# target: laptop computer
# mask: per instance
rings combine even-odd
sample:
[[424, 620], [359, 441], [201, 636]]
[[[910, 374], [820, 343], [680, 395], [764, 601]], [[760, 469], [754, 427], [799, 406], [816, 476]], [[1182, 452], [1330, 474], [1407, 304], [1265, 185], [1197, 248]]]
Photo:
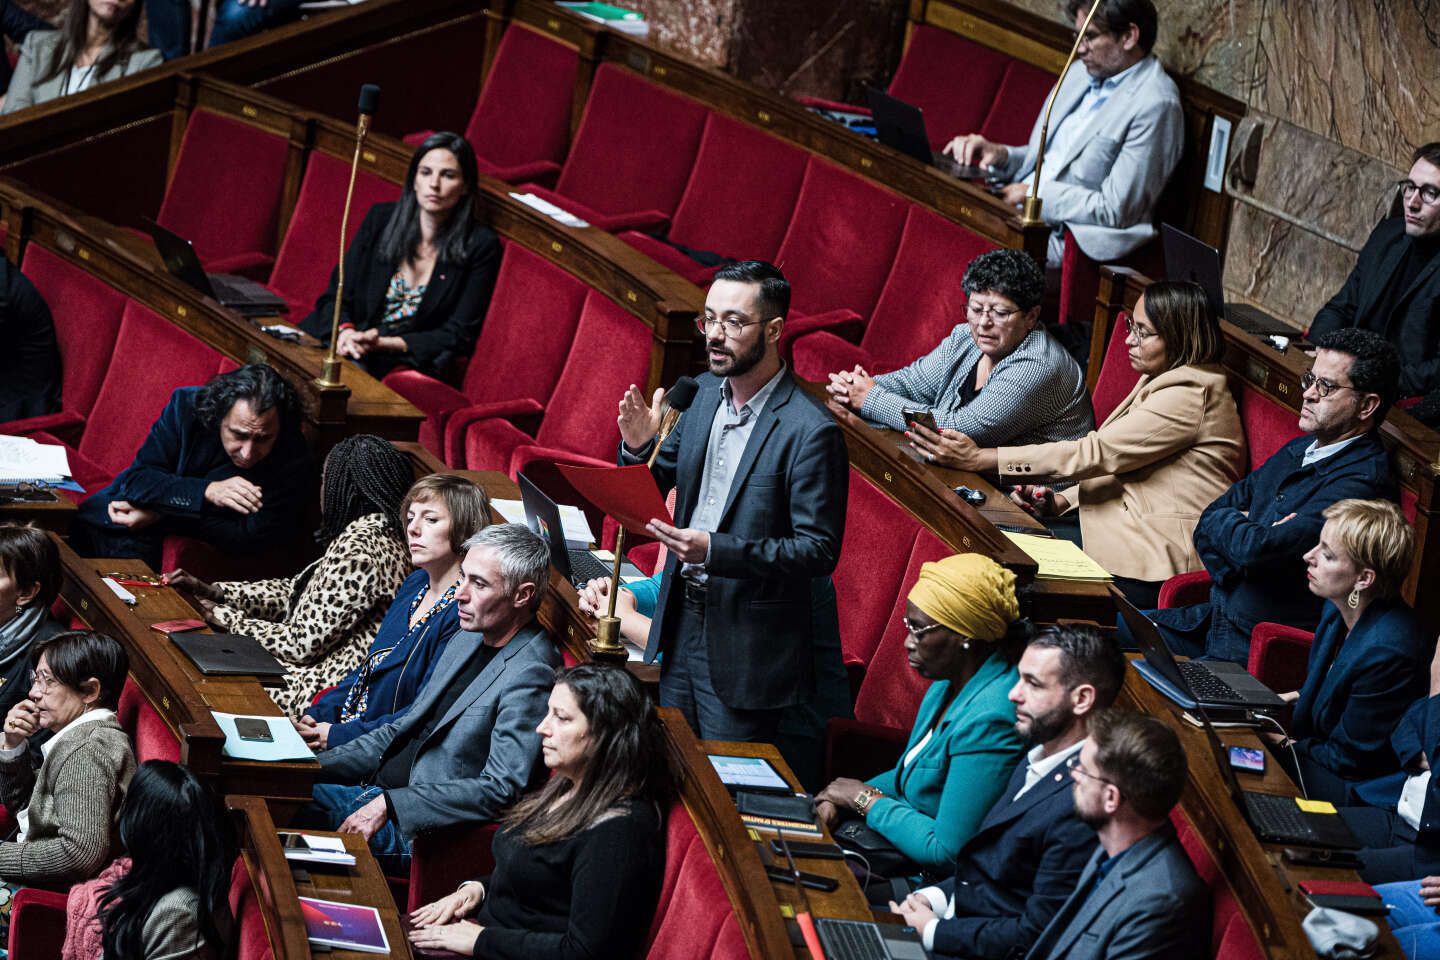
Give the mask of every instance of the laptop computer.
[[931, 956], [924, 948], [919, 934], [911, 928], [893, 924], [882, 924], [866, 921], [821, 917], [815, 917], [814, 924], [826, 957], [832, 960], [927, 960]]
[[932, 150], [922, 110], [875, 88], [867, 88], [867, 94], [879, 142], [960, 179], [984, 179], [988, 172], [982, 167], [964, 165], [940, 151]]
[[1232, 714], [1238, 711], [1276, 713], [1287, 704], [1279, 696], [1237, 664], [1226, 661], [1191, 660], [1177, 661], [1156, 625], [1128, 600], [1121, 591], [1112, 586], [1110, 590], [1120, 614], [1144, 657], [1143, 661], [1131, 661], [1137, 671], [1160, 692], [1187, 710], [1200, 708]]
[[279, 678], [288, 675], [288, 670], [254, 638], [244, 635], [185, 632], [168, 634], [171, 641], [193, 661], [204, 676], [248, 676]]
[[1333, 813], [1310, 812], [1302, 808], [1294, 796], [1246, 791], [1241, 787], [1228, 759], [1228, 753], [1218, 736], [1204, 707], [1194, 711], [1204, 730], [1213, 756], [1220, 769], [1222, 777], [1238, 808], [1250, 824], [1257, 837], [1264, 842], [1335, 849], [1355, 850], [1364, 847], [1340, 815]]
[[[611, 576], [613, 565], [596, 556], [586, 547], [572, 547], [566, 539], [559, 507], [524, 474], [520, 473], [517, 478], [528, 527], [549, 544], [552, 564], [560, 575], [579, 588], [592, 579]], [[621, 578], [644, 577], [643, 571], [626, 561], [622, 561]]]
[[147, 230], [151, 235], [169, 273], [199, 292], [246, 316], [266, 316], [289, 312], [289, 307], [285, 300], [256, 281], [232, 274], [207, 274], [190, 241], [147, 218], [143, 221]]
[[1247, 304], [1225, 301], [1222, 283], [1221, 257], [1217, 249], [1168, 224], [1161, 224], [1163, 253], [1167, 280], [1195, 282], [1204, 290], [1212, 312], [1256, 337], [1283, 336], [1295, 344], [1305, 341], [1302, 332]]

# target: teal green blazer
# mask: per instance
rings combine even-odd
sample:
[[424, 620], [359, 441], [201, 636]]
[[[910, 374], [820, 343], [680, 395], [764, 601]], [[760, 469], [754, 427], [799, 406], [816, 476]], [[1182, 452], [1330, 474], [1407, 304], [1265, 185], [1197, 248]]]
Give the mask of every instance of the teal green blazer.
[[1004, 788], [1025, 747], [1015, 730], [1015, 710], [1007, 695], [1018, 679], [1018, 669], [993, 654], [954, 698], [943, 716], [936, 718], [950, 685], [949, 681], [933, 682], [922, 701], [904, 753], [909, 753], [933, 725], [933, 736], [911, 763], [904, 763], [904, 755], [896, 768], [867, 781], [885, 794], [870, 806], [865, 821], [921, 867], [951, 868], [962, 845], [970, 839]]

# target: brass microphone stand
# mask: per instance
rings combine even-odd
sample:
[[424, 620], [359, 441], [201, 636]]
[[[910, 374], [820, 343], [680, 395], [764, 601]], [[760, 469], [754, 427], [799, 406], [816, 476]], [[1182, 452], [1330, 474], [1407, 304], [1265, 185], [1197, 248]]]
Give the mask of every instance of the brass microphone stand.
[[[616, 601], [620, 585], [620, 571], [623, 558], [626, 530], [620, 525], [616, 538], [611, 580], [606, 614], [598, 617], [595, 637], [590, 643], [591, 654], [598, 659], [625, 661], [629, 658], [620, 638], [620, 619], [615, 615]], [[647, 461], [647, 468], [652, 467], [659, 454], [661, 446], [672, 431], [683, 411], [667, 407], [653, 449]]]
[[1043, 201], [1039, 195], [1041, 171], [1043, 163], [1051, 114], [1061, 85], [1077, 55], [1079, 47], [1102, 0], [1094, 1], [1077, 35], [1057, 81], [1048, 99], [1042, 125], [1030, 195], [1025, 198], [1021, 220], [1022, 227], [1034, 227], [1043, 224]]
[[345, 280], [345, 259], [348, 231], [348, 223], [359, 162], [363, 145], [367, 137], [371, 118], [369, 114], [361, 113], [358, 120], [355, 146], [343, 210], [340, 237], [337, 282], [328, 354], [323, 362], [321, 374], [317, 381], [321, 387], [333, 388], [341, 385], [340, 373], [341, 365], [337, 352], [337, 345]]

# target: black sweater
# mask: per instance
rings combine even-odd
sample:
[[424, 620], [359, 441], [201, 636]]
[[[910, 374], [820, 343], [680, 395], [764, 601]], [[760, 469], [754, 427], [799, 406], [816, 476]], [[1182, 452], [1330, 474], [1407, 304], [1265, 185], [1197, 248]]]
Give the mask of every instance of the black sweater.
[[475, 918], [484, 928], [477, 939], [474, 957], [495, 960], [621, 960], [636, 956], [647, 935], [659, 897], [664, 863], [664, 829], [655, 804], [641, 801], [629, 805], [622, 814], [603, 821], [565, 840], [539, 847], [524, 844], [508, 829], [500, 831], [494, 840], [495, 871], [486, 883], [486, 897]]

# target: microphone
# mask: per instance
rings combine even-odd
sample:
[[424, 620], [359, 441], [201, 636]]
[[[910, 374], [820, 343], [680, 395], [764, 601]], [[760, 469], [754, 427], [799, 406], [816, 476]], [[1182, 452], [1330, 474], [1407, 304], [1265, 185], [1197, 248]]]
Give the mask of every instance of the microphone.
[[337, 272], [337, 282], [328, 355], [322, 364], [322, 372], [316, 384], [322, 388], [332, 390], [342, 386], [340, 378], [340, 363], [337, 352], [337, 346], [345, 279], [345, 259], [349, 217], [353, 200], [353, 192], [363, 145], [368, 135], [371, 120], [378, 107], [381, 88], [375, 84], [362, 84], [359, 94], [355, 149], [352, 159], [348, 185], [342, 214]]
[[1042, 216], [1043, 202], [1039, 195], [1041, 171], [1047, 142], [1050, 119], [1060, 87], [1078, 53], [1078, 48], [1085, 36], [1102, 0], [1094, 0], [1072, 46], [1071, 50], [1056, 82], [1049, 95], [1037, 147], [1036, 159], [1030, 195], [1026, 197], [1020, 223], [1024, 227], [1040, 226], [1044, 221]]
[[646, 466], [652, 466], [664, 441], [673, 430], [680, 416], [693, 402], [698, 390], [698, 383], [693, 377], [685, 376], [679, 379], [666, 394], [663, 401], [661, 426]]
[[[620, 584], [620, 570], [623, 558], [626, 530], [622, 524], [617, 531], [606, 614], [597, 618], [595, 639], [590, 643], [592, 655], [598, 659], [622, 662], [629, 658], [620, 639], [620, 621], [615, 615], [616, 600]], [[662, 420], [647, 466], [652, 468], [662, 445], [674, 428], [683, 412], [691, 406], [698, 392], [698, 383], [693, 377], [683, 376], [665, 394], [662, 405]]]

